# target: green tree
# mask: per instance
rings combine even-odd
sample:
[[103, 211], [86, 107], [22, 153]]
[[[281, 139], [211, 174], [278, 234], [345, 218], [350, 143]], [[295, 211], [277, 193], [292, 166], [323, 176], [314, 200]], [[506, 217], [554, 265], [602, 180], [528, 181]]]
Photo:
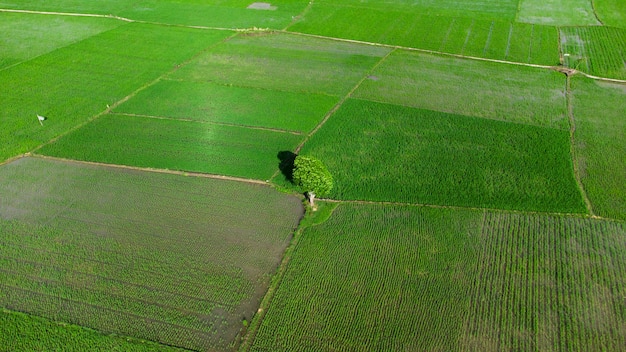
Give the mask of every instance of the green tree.
[[311, 207], [315, 210], [314, 200], [316, 196], [323, 196], [329, 193], [333, 187], [333, 180], [332, 176], [323, 163], [319, 160], [315, 158], [307, 156], [297, 156], [294, 161], [293, 178], [293, 182], [305, 192], [309, 200]]

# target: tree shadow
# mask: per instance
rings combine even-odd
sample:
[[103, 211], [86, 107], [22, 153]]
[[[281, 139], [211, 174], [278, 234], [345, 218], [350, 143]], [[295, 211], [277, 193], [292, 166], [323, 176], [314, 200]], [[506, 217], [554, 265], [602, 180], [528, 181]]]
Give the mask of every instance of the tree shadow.
[[293, 182], [293, 175], [294, 163], [296, 156], [298, 155], [290, 151], [280, 151], [277, 155], [278, 159], [280, 160], [279, 165], [279, 169], [288, 181]]

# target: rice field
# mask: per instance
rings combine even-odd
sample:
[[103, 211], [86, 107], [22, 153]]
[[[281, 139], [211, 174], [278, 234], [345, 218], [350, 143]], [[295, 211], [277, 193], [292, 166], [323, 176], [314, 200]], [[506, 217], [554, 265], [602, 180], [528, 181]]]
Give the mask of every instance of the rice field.
[[497, 351], [506, 350], [545, 350], [560, 351], [583, 350], [620, 350], [626, 343], [626, 335], [623, 329], [626, 309], [623, 298], [626, 292], [624, 242], [626, 231], [625, 224], [572, 217], [410, 207], [340, 204], [327, 222], [307, 229], [300, 238], [284, 277], [249, 351], [412, 350]]
[[520, 67], [490, 62], [472, 61], [399, 50], [394, 52], [370, 73], [369, 79], [365, 80], [353, 94], [357, 98], [425, 109], [547, 127], [567, 129], [565, 89], [565, 75], [549, 70], [527, 67]]
[[[15, 66], [0, 71], [0, 86], [10, 87], [10, 94], [0, 94], [0, 139], [4, 141], [0, 146], [0, 161], [30, 151], [53, 138], [62, 134], [107, 109], [107, 105], [112, 105], [187, 60], [196, 53], [227, 37], [232, 33], [131, 23], [92, 36], [39, 56]], [[48, 117], [45, 127], [39, 124], [36, 114]], [[179, 43], [176, 50], [171, 50], [171, 42]]]
[[288, 28], [289, 31], [392, 45], [477, 57], [517, 62], [547, 65], [555, 65], [559, 63], [558, 48], [558, 33], [556, 27], [508, 21], [501, 18], [485, 19], [464, 15], [454, 16], [448, 15], [434, 16], [418, 11], [411, 12], [378, 8], [345, 6], [321, 3], [315, 3], [305, 15]]
[[622, 84], [603, 83], [580, 77], [572, 78], [573, 112], [576, 124], [575, 143], [576, 153], [581, 171], [581, 179], [594, 211], [598, 215], [611, 218], [626, 220], [626, 164], [624, 160], [626, 153], [626, 142], [623, 138], [626, 134], [626, 123], [624, 119], [624, 108], [618, 103], [626, 100], [626, 86]]
[[112, 351], [119, 350], [131, 352], [140, 351], [154, 351], [181, 352], [181, 349], [128, 337], [103, 334], [94, 330], [78, 326], [55, 322], [31, 315], [3, 310], [0, 313], [0, 343], [7, 351], [42, 351], [61, 350], [69, 352], [94, 351]]
[[307, 5], [308, 1], [304, 0], [272, 0], [272, 9], [262, 10], [247, 8], [255, 1], [241, 0], [230, 1], [214, 0], [209, 1], [181, 0], [146, 0], [142, 1], [134, 0], [115, 0], [103, 2], [97, 2], [74, 0], [62, 0], [53, 2], [37, 0], [8, 0], [2, 2], [2, 8], [11, 9], [79, 13], [106, 15], [112, 15], [139, 21], [181, 25], [241, 29], [257, 27], [262, 28], [282, 29], [290, 23], [293, 17], [299, 14]]
[[35, 16], [27, 14], [11, 13], [0, 13], [0, 46], [2, 50], [0, 57], [0, 69], [5, 69], [41, 55], [80, 41], [92, 36], [116, 28], [124, 23], [115, 20], [72, 17]]
[[453, 16], [479, 18], [502, 19], [513, 20], [518, 9], [518, 0], [488, 0], [477, 2], [470, 0], [440, 0], [436, 1], [430, 0], [404, 1], [405, 0], [393, 1], [371, 1], [349, 0], [336, 1], [328, 0], [317, 0], [314, 4], [331, 5], [354, 8], [369, 8], [381, 10], [410, 12], [414, 14], [419, 13], [423, 13], [432, 17], [443, 16]]
[[626, 79], [626, 30], [617, 28], [594, 26], [592, 27], [565, 27], [561, 29], [561, 45], [564, 57], [564, 65], [568, 67], [577, 69], [590, 74], [602, 77], [607, 77], [621, 79]]
[[626, 28], [626, 4], [620, 0], [594, 0], [594, 7], [600, 20], [601, 20], [603, 24], [609, 26], [622, 28]]
[[335, 187], [330, 196], [334, 199], [351, 200], [386, 201], [524, 210], [583, 213], [585, 209], [573, 177], [571, 157], [569, 153], [569, 135], [567, 131], [437, 112], [359, 100], [348, 100], [337, 112], [304, 146], [300, 153], [312, 155], [324, 161], [335, 180]]
[[[585, 78], [573, 69], [597, 76], [626, 79], [626, 8], [617, 0], [397, 0], [278, 0], [260, 3], [249, 0], [140, 0], [82, 1], [5, 0], [0, 8], [0, 237], [0, 350], [48, 350], [341, 351], [620, 351], [626, 344], [626, 250], [626, 224], [624, 85]], [[295, 152], [320, 158], [334, 176], [336, 187], [315, 213], [303, 214], [303, 200], [284, 176], [284, 157]], [[49, 11], [87, 15], [16, 13], [2, 9]]]
[[38, 150], [39, 154], [78, 160], [151, 168], [208, 173], [262, 180], [269, 179], [278, 168], [279, 160], [277, 156], [280, 151], [293, 150], [304, 137], [300, 135], [284, 132], [190, 121], [109, 114], [98, 119], [78, 130]]
[[551, 0], [547, 1], [537, 0], [520, 0], [516, 20], [520, 22], [542, 24], [561, 26], [591, 26], [600, 24], [594, 13], [592, 0]]
[[230, 86], [205, 82], [163, 80], [145, 89], [112, 111], [117, 113], [146, 116], [184, 119], [197, 121], [266, 128], [303, 133], [312, 130], [338, 101], [336, 97], [320, 94], [308, 94], [265, 89]]
[[0, 245], [2, 249], [0, 257], [0, 304], [6, 308], [99, 330], [196, 350], [227, 350], [235, 343], [244, 319], [250, 319], [269, 283], [269, 277], [277, 265], [302, 212], [300, 201], [295, 197], [275, 192], [270, 187], [207, 179], [77, 164], [37, 158], [23, 158], [0, 167]]
[[348, 93], [376, 63], [392, 49], [313, 38], [292, 34], [270, 33], [261, 33], [257, 35], [243, 35], [232, 38], [198, 57], [168, 77], [175, 80], [202, 82], [294, 92], [342, 96]]

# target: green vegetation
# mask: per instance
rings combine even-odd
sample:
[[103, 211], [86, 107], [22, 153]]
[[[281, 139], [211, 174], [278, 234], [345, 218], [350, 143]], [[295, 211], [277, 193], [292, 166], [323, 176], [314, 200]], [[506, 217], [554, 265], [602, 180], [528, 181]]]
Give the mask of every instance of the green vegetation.
[[580, 77], [574, 77], [572, 81], [574, 114], [576, 125], [575, 143], [578, 160], [581, 170], [582, 183], [591, 202], [595, 213], [602, 216], [626, 220], [626, 185], [624, 181], [626, 173], [626, 166], [624, 159], [626, 152], [626, 122], [624, 114], [624, 106], [620, 102], [626, 101], [626, 85], [598, 82]]
[[335, 180], [335, 189], [330, 196], [340, 199], [353, 200], [390, 201], [539, 211], [584, 212], [585, 208], [573, 177], [571, 158], [569, 152], [569, 134], [565, 131], [450, 114], [358, 100], [348, 100], [336, 114], [304, 146], [300, 153], [312, 155], [324, 161]]
[[294, 183], [303, 191], [306, 193], [310, 203], [314, 210], [316, 209], [314, 202], [316, 195], [321, 197], [326, 195], [333, 189], [333, 179], [326, 167], [321, 161], [315, 158], [308, 156], [299, 155], [294, 159], [293, 179]]
[[565, 89], [565, 78], [562, 74], [549, 70], [451, 58], [397, 50], [372, 72], [370, 78], [362, 83], [353, 96], [365, 99], [452, 113], [556, 128], [567, 129]]
[[594, 13], [592, 2], [594, 0], [553, 0], [549, 1], [541, 0], [520, 0], [519, 10], [515, 19], [520, 22], [565, 26], [584, 25], [599, 25], [598, 21]]
[[141, 351], [182, 351], [180, 349], [127, 337], [112, 335], [106, 335], [90, 329], [74, 325], [53, 322], [43, 318], [12, 311], [2, 310], [0, 314], [0, 343], [2, 350], [11, 351], [65, 351], [69, 352], [98, 351], [126, 351], [130, 352]]
[[365, 7], [339, 6], [316, 3], [302, 20], [289, 27], [290, 31], [394, 45], [486, 58], [536, 64], [553, 65], [558, 64], [558, 34], [555, 27], [505, 21], [501, 18], [493, 19], [478, 19], [474, 17], [432, 16], [420, 11], [409, 12], [405, 11]]
[[339, 1], [327, 0], [318, 0], [314, 3], [326, 6], [334, 5], [338, 7], [357, 8], [364, 8], [391, 11], [400, 11], [409, 12], [413, 14], [426, 14], [432, 17], [436, 17], [441, 15], [477, 18], [503, 19], [514, 20], [519, 0], [486, 0], [478, 3], [472, 0], [439, 0], [435, 1], [429, 0], [405, 1], [406, 0], [388, 1], [378, 1], [344, 0]]
[[[231, 33], [143, 24], [126, 24], [67, 46], [5, 70], [0, 70], [0, 86], [11, 87], [10, 94], [0, 94], [0, 120], [2, 124], [0, 131], [0, 161], [14, 156], [29, 151], [104, 111], [108, 103], [112, 105], [145, 84], [157, 78], [189, 58], [195, 53], [226, 37]], [[36, 113], [48, 117], [43, 127], [37, 122]], [[171, 50], [171, 43], [176, 43], [176, 50]]]
[[566, 66], [580, 70], [590, 74], [598, 76], [622, 79], [626, 79], [626, 67], [624, 63], [626, 59], [626, 30], [622, 29], [598, 26], [591, 26], [589, 27], [565, 27], [561, 29], [561, 45], [563, 53], [569, 55], [563, 59]]
[[0, 45], [2, 49], [0, 56], [0, 69], [6, 68], [82, 40], [102, 32], [110, 30], [123, 24], [123, 22], [110, 19], [100, 19], [73, 17], [47, 16], [34, 16], [29, 14], [9, 13], [0, 13]]
[[161, 23], [230, 28], [249, 28], [254, 27], [280, 29], [288, 25], [294, 16], [298, 15], [306, 6], [309, 0], [271, 0], [274, 10], [268, 11], [250, 9], [246, 8], [255, 1], [251, 0], [236, 0], [232, 1], [214, 0], [205, 1], [189, 0], [108, 0], [104, 3], [90, 1], [62, 0], [53, 2], [37, 0], [8, 0], [2, 2], [2, 8], [96, 14], [106, 15], [110, 14], [136, 20]]
[[141, 92], [131, 99], [113, 110], [115, 112], [206, 121], [247, 126], [254, 126], [301, 132], [306, 132], [312, 130], [324, 116], [337, 102], [338, 98], [326, 95], [297, 93], [254, 88], [227, 86], [203, 82], [196, 82], [163, 80]]
[[602, 21], [604, 25], [618, 27], [622, 28], [626, 28], [626, 3], [620, 0], [593, 0], [594, 7], [600, 20]]
[[[626, 347], [626, 165], [625, 84], [584, 77], [582, 73], [626, 80], [626, 8], [622, 0], [171, 0], [2, 0], [0, 10], [0, 260], [0, 350], [172, 350], [176, 347], [200, 351], [615, 351]], [[312, 190], [294, 168], [296, 152], [324, 162], [332, 176], [332, 190], [306, 214], [299, 193]], [[61, 12], [55, 13], [9, 12], [5, 9]]]
[[264, 180], [270, 178], [277, 169], [277, 154], [281, 151], [294, 149], [303, 137], [288, 133], [198, 122], [116, 115], [105, 115], [80, 129], [37, 151], [42, 154], [79, 160], [145, 167], [210, 173]]
[[624, 224], [569, 217], [406, 207], [341, 204], [325, 223], [306, 229], [299, 241], [285, 274], [253, 343], [251, 351], [420, 350], [619, 350], [626, 342], [626, 335], [623, 331], [626, 255], [623, 239], [626, 233]]
[[193, 177], [89, 166], [26, 157], [0, 167], [0, 213], [5, 220], [0, 221], [2, 252], [0, 256], [0, 304], [4, 307], [96, 329], [198, 350], [225, 349], [240, 331], [242, 319], [253, 315], [292, 232], [301, 216], [302, 207], [298, 198], [276, 192], [269, 187]]
[[221, 84], [272, 89], [284, 91], [314, 93], [341, 96], [349, 92], [359, 81], [390, 49], [353, 44], [289, 34], [260, 34], [233, 38], [205, 53], [177, 71], [171, 78], [192, 81], [207, 81]]

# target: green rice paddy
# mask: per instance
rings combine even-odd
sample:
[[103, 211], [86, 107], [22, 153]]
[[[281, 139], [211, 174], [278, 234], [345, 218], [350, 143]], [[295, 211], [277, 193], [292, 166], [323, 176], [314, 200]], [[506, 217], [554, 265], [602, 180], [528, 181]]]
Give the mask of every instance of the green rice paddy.
[[193, 177], [93, 166], [35, 158], [24, 158], [3, 166], [0, 170], [1, 215], [0, 303], [3, 307], [100, 330], [197, 350], [224, 349], [233, 342], [241, 327], [241, 321], [252, 316], [286, 245], [301, 215], [301, 206], [298, 198], [275, 192], [269, 187]]
[[310, 94], [262, 89], [221, 85], [207, 82], [178, 81], [164, 80], [140, 92], [134, 97], [112, 111], [118, 113], [133, 114], [221, 123], [235, 125], [261, 127], [298, 132], [307, 132], [311, 130], [321, 121], [324, 116], [337, 102], [338, 98], [331, 96], [319, 94]]
[[606, 217], [626, 220], [626, 183], [623, 179], [626, 175], [626, 165], [623, 160], [626, 153], [626, 142], [623, 137], [626, 133], [626, 125], [623, 108], [618, 102], [626, 100], [626, 87], [616, 84], [595, 82], [584, 78], [574, 78], [572, 82], [574, 105], [574, 116], [576, 123], [575, 145], [578, 161], [581, 166], [581, 178], [586, 191], [596, 213]]
[[565, 90], [565, 78], [562, 74], [548, 70], [529, 67], [520, 67], [489, 62], [470, 61], [454, 58], [436, 56], [400, 50], [391, 55], [370, 74], [369, 79], [365, 80], [354, 94], [358, 98], [426, 109], [526, 124], [567, 129]]
[[[0, 9], [0, 350], [78, 350], [313, 351], [503, 351], [620, 351], [626, 343], [625, 268], [626, 173], [623, 117], [626, 86], [626, 73], [626, 7], [618, 0], [413, 0], [317, 0], [233, 1], [161, 0], [61, 1], [3, 0]], [[303, 217], [302, 199], [288, 179], [288, 163], [296, 153], [320, 158], [336, 179], [334, 191]]]
[[303, 137], [290, 133], [189, 121], [117, 115], [107, 115], [49, 145], [42, 148], [37, 152], [46, 155], [79, 160], [141, 167], [200, 172], [264, 180], [270, 178], [277, 169], [279, 161], [277, 157], [279, 152], [294, 149]]
[[621, 327], [625, 306], [622, 298], [626, 290], [623, 273], [626, 263], [623, 240], [626, 233], [625, 224], [578, 218], [493, 212], [371, 205], [341, 204], [327, 222], [307, 229], [299, 240], [288, 268], [256, 335], [250, 351], [413, 350], [453, 350], [457, 351], [494, 350], [619, 350], [626, 341], [626, 336]]
[[304, 146], [301, 153], [314, 155], [325, 162], [335, 179], [335, 188], [330, 197], [346, 200], [386, 201], [539, 211], [572, 212], [585, 212], [582, 199], [573, 179], [568, 135], [566, 131], [437, 112], [358, 100], [349, 100]]

